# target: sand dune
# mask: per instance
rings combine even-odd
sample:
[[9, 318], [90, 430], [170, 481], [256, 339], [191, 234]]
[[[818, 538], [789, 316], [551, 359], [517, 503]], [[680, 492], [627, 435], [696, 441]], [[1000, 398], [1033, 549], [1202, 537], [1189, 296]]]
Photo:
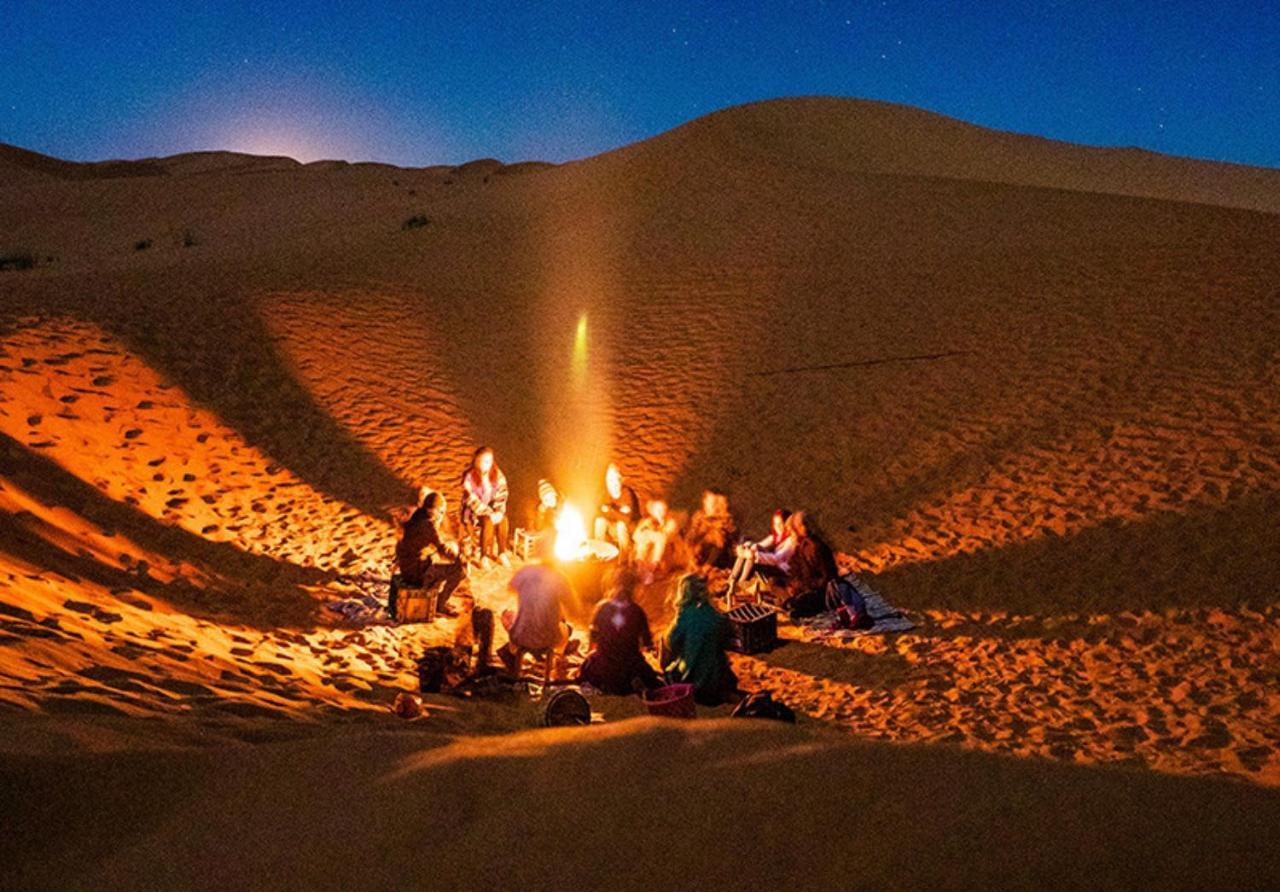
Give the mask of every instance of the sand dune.
[[[344, 629], [322, 605], [361, 594], [389, 568], [393, 515], [423, 483], [451, 492], [474, 444], [494, 445], [521, 506], [545, 473], [571, 488], [571, 457], [615, 458], [640, 490], [690, 509], [705, 485], [724, 487], [752, 533], [777, 505], [811, 508], [850, 566], [918, 621], [914, 633], [840, 646], [787, 629], [787, 647], [737, 664], [748, 684], [777, 689], [811, 727], [772, 755], [773, 738], [619, 722], [599, 746], [651, 773], [654, 734], [676, 751], [742, 760], [794, 797], [830, 776], [803, 753], [825, 752], [841, 774], [911, 772], [912, 781], [857, 798], [909, 848], [941, 853], [917, 866], [922, 883], [955, 867], [945, 816], [997, 822], [1031, 800], [1037, 816], [1078, 788], [1054, 835], [1009, 838], [1034, 850], [1026, 882], [1057, 875], [1063, 863], [1046, 843], [1114, 824], [1098, 812], [1119, 795], [1131, 815], [1206, 808], [1266, 816], [1280, 782], [1279, 543], [1275, 522], [1280, 494], [1280, 172], [1000, 134], [910, 108], [807, 98], [731, 108], [634, 146], [564, 165], [477, 163], [415, 170], [210, 153], [85, 166], [7, 148], [0, 152], [0, 253], [30, 251], [35, 269], [0, 271], [0, 683], [5, 753], [138, 749], [153, 738], [195, 767], [191, 795], [202, 795], [236, 741], [315, 738], [300, 749], [252, 749], [262, 768], [291, 757], [317, 767], [352, 734], [387, 731], [386, 701], [412, 682], [412, 657], [456, 627]], [[592, 763], [591, 743], [503, 736], [532, 720], [513, 708], [439, 703], [419, 726], [475, 750], [530, 747], [552, 778]], [[1159, 851], [1161, 865], [1186, 864], [1164, 829], [1145, 823], [1100, 870], [1137, 881], [1174, 875], [1131, 871], [1121, 852]], [[148, 868], [169, 837], [159, 830], [107, 864], [122, 881]], [[1248, 861], [1212, 817], [1191, 835], [1223, 851], [1241, 876]], [[880, 739], [869, 748], [802, 735], [829, 729]], [[504, 606], [502, 578], [475, 584], [476, 601]], [[962, 791], [897, 807], [897, 794], [941, 787]], [[832, 882], [800, 854], [783, 864], [816, 882]], [[29, 777], [47, 791], [58, 762], [39, 762]], [[623, 701], [602, 706], [611, 723], [636, 711]], [[1212, 784], [1187, 775], [1228, 775], [1242, 784]], [[109, 763], [136, 780], [128, 754]], [[353, 788], [382, 776], [362, 765]]]
[[[1278, 872], [1263, 852], [1275, 835], [1278, 801], [1270, 790], [1121, 770], [1091, 771], [1068, 765], [1009, 760], [948, 749], [862, 743], [820, 734], [710, 722], [690, 727], [650, 720], [602, 729], [526, 732], [504, 738], [452, 738], [430, 733], [366, 734], [190, 753], [114, 753], [79, 762], [50, 754], [2, 768], [5, 787], [34, 804], [28, 821], [0, 841], [3, 863], [28, 883], [186, 886], [203, 877], [218, 885], [390, 886], [558, 888], [570, 880], [590, 888], [644, 889], [678, 887], [694, 872], [715, 887], [753, 881], [764, 887], [1090, 886], [1104, 879], [1127, 886], [1272, 885]], [[101, 803], [121, 819], [106, 823], [88, 803]], [[617, 808], [621, 796], [635, 807]]]
[[1133, 148], [1096, 148], [980, 127], [923, 110], [886, 103], [818, 97], [754, 103], [711, 114], [624, 152], [673, 151], [702, 153], [707, 147], [736, 154], [738, 160], [761, 156], [781, 165], [818, 170], [917, 177], [923, 176], [1153, 198], [1275, 212], [1280, 209], [1280, 172], [1270, 169], [1181, 158]]

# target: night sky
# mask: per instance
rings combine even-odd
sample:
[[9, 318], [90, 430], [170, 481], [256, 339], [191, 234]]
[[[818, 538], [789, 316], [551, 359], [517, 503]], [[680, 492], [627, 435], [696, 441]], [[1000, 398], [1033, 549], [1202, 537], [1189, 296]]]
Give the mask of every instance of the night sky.
[[1055, 2], [958, 0], [954, 2], [797, 2], [419, 3], [52, 0], [0, 0], [0, 141], [80, 161], [218, 148], [289, 155], [305, 160], [330, 157], [421, 165], [492, 156], [508, 161], [535, 158], [557, 161], [586, 156], [657, 133], [707, 112], [754, 99], [819, 94], [865, 97], [916, 105], [980, 124], [1091, 144], [1140, 146], [1163, 152], [1280, 167], [1280, 1]]

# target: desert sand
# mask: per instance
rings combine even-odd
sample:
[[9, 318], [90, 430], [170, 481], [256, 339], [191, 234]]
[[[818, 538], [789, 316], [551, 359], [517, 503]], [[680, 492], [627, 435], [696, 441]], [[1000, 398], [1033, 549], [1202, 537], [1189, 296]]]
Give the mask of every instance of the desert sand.
[[[913, 109], [852, 100], [797, 98], [728, 109], [633, 146], [565, 165], [474, 163], [421, 169], [211, 153], [83, 165], [0, 146], [0, 256], [29, 255], [34, 268], [0, 270], [0, 768], [20, 831], [3, 835], [3, 863], [29, 885], [183, 883], [203, 876], [262, 885], [496, 884], [545, 885], [575, 873], [590, 885], [672, 887], [693, 863], [707, 879], [847, 887], [850, 876], [888, 884], [1274, 884], [1280, 876], [1280, 339], [1280, 172], [994, 132]], [[802, 714], [795, 730], [708, 719], [689, 725], [639, 718], [636, 703], [600, 697], [601, 726], [534, 732], [531, 706], [428, 698], [429, 717], [405, 723], [385, 711], [422, 648], [461, 633], [461, 620], [406, 627], [346, 624], [324, 605], [370, 591], [389, 573], [396, 517], [421, 484], [452, 491], [474, 445], [494, 445], [520, 506], [545, 474], [573, 477], [572, 458], [615, 459], [638, 490], [692, 509], [703, 486], [722, 486], [750, 532], [778, 505], [811, 509], [849, 567], [917, 622], [912, 632], [837, 643], [788, 626], [784, 648], [734, 662], [746, 688], [769, 688]], [[508, 604], [498, 570], [474, 583], [477, 603]], [[585, 360], [573, 350], [580, 323], [588, 334]]]

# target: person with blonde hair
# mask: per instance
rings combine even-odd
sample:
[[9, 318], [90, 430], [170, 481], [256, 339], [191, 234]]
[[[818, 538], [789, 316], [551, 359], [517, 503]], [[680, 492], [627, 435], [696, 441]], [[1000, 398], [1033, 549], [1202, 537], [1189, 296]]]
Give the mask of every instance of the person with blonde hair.
[[690, 520], [687, 536], [687, 541], [694, 567], [704, 571], [711, 568], [729, 569], [733, 563], [738, 533], [736, 522], [730, 509], [727, 495], [712, 489], [703, 492], [701, 507]]
[[613, 542], [624, 553], [630, 549], [632, 532], [640, 517], [639, 501], [634, 489], [625, 483], [622, 473], [616, 464], [610, 463], [606, 469], [604, 491], [601, 496], [594, 523], [594, 535], [596, 539]]
[[665, 501], [658, 499], [647, 501], [645, 517], [637, 524], [632, 537], [633, 545], [633, 558], [638, 575], [644, 584], [651, 584], [667, 556], [669, 543], [674, 539], [678, 532], [678, 524], [668, 513], [668, 507]]
[[664, 639], [664, 665], [668, 679], [673, 682], [693, 684], [695, 700], [702, 705], [715, 706], [732, 699], [737, 692], [737, 680], [729, 663], [726, 652], [731, 632], [729, 620], [711, 602], [706, 580], [703, 576], [690, 572], [679, 579], [675, 597], [676, 616]]

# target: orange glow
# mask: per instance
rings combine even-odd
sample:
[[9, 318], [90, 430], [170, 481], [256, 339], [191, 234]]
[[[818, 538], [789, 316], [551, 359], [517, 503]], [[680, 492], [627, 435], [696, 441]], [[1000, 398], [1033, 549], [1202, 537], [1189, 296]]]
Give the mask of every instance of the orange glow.
[[[390, 524], [364, 515], [316, 490], [160, 376], [142, 359], [90, 324], [63, 321], [11, 332], [0, 346], [41, 364], [42, 375], [0, 372], [0, 391], [21, 410], [0, 411], [0, 431], [62, 467], [112, 500], [126, 504], [157, 521], [211, 541], [231, 543], [243, 551], [303, 565], [339, 569], [344, 553], [357, 555], [344, 569], [371, 572], [382, 569], [386, 545], [394, 539]], [[75, 355], [64, 354], [67, 343], [81, 345]], [[290, 533], [299, 528], [309, 530], [305, 537]]]
[[566, 502], [555, 521], [556, 537], [554, 549], [555, 558], [562, 561], [570, 561], [582, 559], [588, 553], [587, 531], [583, 515], [572, 503]]

